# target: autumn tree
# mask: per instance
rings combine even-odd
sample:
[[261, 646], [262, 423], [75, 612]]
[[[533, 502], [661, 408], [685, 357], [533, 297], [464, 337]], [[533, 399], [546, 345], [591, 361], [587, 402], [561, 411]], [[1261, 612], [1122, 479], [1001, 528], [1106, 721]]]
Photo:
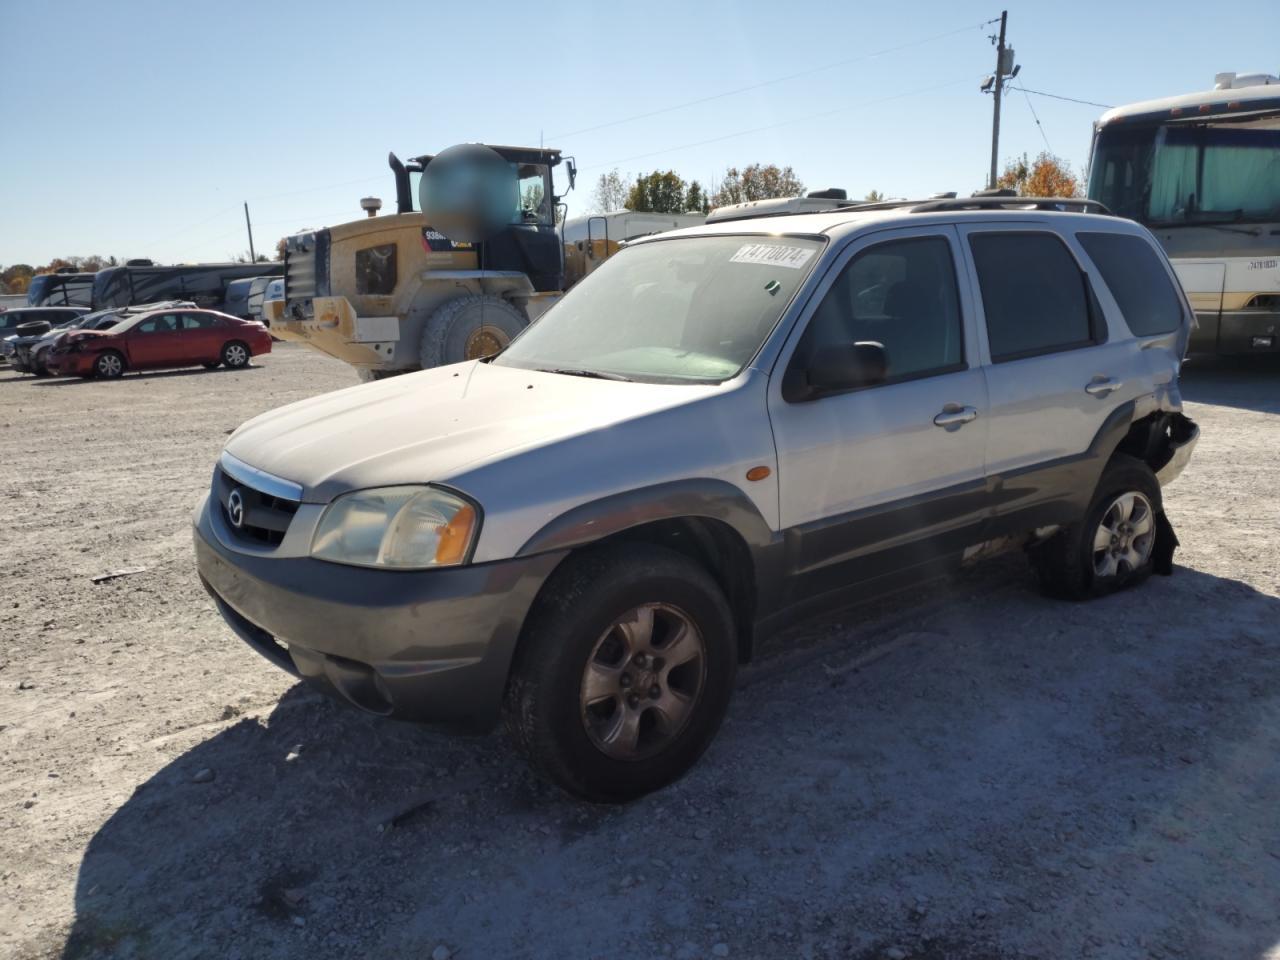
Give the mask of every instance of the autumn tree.
[[654, 172], [637, 178], [625, 202], [625, 207], [630, 211], [675, 214], [684, 212], [687, 189], [685, 181], [672, 170]]
[[284, 261], [287, 247], [287, 238], [281, 237], [275, 246], [275, 261]]
[[1046, 151], [1042, 152], [1030, 163], [1026, 154], [1020, 158], [1006, 162], [1004, 170], [997, 179], [996, 186], [1002, 189], [1012, 189], [1020, 196], [1045, 197], [1081, 197], [1081, 186], [1079, 178], [1073, 174], [1067, 162]]
[[794, 197], [803, 195], [805, 188], [790, 166], [780, 168], [774, 164], [765, 165], [753, 164], [740, 169], [732, 167], [727, 170], [719, 188], [711, 198], [711, 206], [716, 207], [757, 200], [779, 197]]
[[17, 294], [26, 292], [35, 269], [29, 264], [13, 264], [0, 271], [0, 281], [4, 282], [11, 293]]
[[592, 203], [594, 211], [603, 213], [619, 210], [624, 208], [633, 185], [632, 179], [628, 176], [624, 178], [616, 168], [605, 174], [601, 174], [597, 181], [592, 197]]

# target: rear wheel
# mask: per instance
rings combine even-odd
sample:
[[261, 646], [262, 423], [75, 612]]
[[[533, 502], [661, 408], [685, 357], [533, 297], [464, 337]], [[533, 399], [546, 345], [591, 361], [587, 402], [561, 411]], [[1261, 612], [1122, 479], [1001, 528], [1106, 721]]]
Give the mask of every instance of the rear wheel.
[[250, 349], [241, 341], [230, 341], [223, 346], [221, 353], [221, 362], [229, 369], [239, 369], [248, 365], [250, 357]]
[[110, 350], [99, 355], [96, 359], [93, 366], [93, 372], [95, 376], [105, 379], [119, 378], [124, 373], [124, 358], [118, 351]]
[[593, 801], [618, 802], [632, 799], [677, 780], [698, 759], [716, 733], [731, 697], [737, 659], [732, 616], [722, 591], [704, 568], [681, 554], [647, 544], [622, 544], [588, 551], [570, 558], [553, 575], [532, 613], [513, 668], [506, 696], [505, 717], [509, 732], [532, 766], [573, 794]]
[[1083, 521], [1065, 527], [1048, 540], [1032, 549], [1031, 558], [1046, 593], [1067, 599], [1082, 599], [1101, 595], [1139, 583], [1151, 574], [1162, 505], [1159, 483], [1145, 462], [1118, 453], [1105, 468]]
[[525, 314], [506, 300], [490, 295], [472, 295], [451, 300], [438, 307], [426, 323], [420, 348], [420, 362], [423, 369], [491, 356], [502, 350], [528, 323]]

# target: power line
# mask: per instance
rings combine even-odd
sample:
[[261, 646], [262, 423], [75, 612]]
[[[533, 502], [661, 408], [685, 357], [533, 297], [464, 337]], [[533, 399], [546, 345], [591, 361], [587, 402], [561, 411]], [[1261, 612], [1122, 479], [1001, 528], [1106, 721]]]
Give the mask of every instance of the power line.
[[1025, 94], [1029, 94], [1046, 97], [1058, 100], [1097, 107], [1107, 109], [1111, 109], [1113, 105], [1058, 95], [1017, 86], [1010, 88], [1020, 90]]
[[1048, 140], [1047, 135], [1026, 90], [1022, 90], [1024, 97], [1039, 131], [1045, 144], [1047, 150], [1050, 154], [1054, 154], [1052, 148]]
[[[829, 63], [801, 71], [645, 112], [557, 135], [549, 138], [554, 141], [561, 141], [584, 134], [710, 102], [843, 66], [872, 59], [960, 34], [975, 28], [970, 24], [960, 28], [877, 51]], [[987, 21], [976, 25], [978, 29], [996, 21]]]
[[772, 124], [746, 129], [715, 137], [674, 146], [578, 168], [583, 171], [614, 167], [621, 164], [719, 142], [739, 137], [823, 118], [835, 114], [876, 105], [908, 97], [916, 96], [961, 83], [972, 83], [974, 78], [970, 76], [886, 97], [864, 101], [798, 117]]

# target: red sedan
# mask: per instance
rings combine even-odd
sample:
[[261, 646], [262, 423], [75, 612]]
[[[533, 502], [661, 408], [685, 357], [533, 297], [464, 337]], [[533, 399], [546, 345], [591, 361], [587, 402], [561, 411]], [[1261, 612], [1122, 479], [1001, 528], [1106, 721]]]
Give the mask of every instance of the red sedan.
[[202, 365], [210, 370], [222, 365], [232, 369], [245, 367], [252, 356], [270, 352], [271, 338], [265, 325], [209, 310], [168, 308], [129, 317], [114, 326], [98, 331], [83, 330], [70, 333], [51, 351], [47, 363], [50, 372], [59, 375], [112, 378], [120, 377], [125, 371]]

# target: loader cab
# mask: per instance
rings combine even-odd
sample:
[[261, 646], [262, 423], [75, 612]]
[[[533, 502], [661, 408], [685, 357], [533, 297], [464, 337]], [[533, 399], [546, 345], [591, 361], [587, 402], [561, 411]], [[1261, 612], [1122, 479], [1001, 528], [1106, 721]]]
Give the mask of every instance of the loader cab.
[[[572, 188], [577, 172], [572, 158], [563, 158], [558, 150], [500, 146], [489, 146], [514, 168], [519, 192], [507, 228], [485, 242], [476, 245], [479, 269], [487, 271], [512, 271], [527, 275], [536, 292], [551, 292], [563, 289], [564, 273], [563, 250], [556, 224], [556, 209], [560, 198], [554, 191], [553, 169], [563, 163], [568, 175], [568, 189]], [[387, 158], [396, 179], [397, 213], [414, 212], [422, 174], [434, 156], [425, 155], [402, 162], [393, 153]], [[467, 246], [450, 242], [450, 249]]]

